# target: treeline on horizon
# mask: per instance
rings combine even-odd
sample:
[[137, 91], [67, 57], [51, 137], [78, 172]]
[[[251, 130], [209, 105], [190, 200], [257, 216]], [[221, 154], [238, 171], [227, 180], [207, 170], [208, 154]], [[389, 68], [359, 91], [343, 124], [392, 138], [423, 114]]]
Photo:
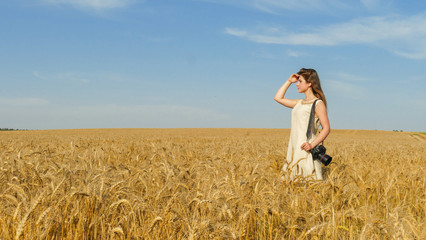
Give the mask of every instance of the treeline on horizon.
[[20, 129], [6, 128], [0, 128], [0, 131], [19, 131], [28, 130], [26, 129]]

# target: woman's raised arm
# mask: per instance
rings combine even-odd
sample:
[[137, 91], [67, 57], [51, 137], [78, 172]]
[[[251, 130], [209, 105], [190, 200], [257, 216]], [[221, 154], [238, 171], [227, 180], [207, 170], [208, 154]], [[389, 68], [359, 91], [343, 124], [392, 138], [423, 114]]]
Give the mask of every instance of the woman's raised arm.
[[291, 84], [297, 82], [299, 75], [295, 74], [292, 74], [289, 79], [285, 82], [277, 92], [274, 98], [274, 100], [283, 105], [290, 108], [295, 108], [293, 107], [297, 104], [297, 100], [290, 99], [284, 98], [286, 92]]

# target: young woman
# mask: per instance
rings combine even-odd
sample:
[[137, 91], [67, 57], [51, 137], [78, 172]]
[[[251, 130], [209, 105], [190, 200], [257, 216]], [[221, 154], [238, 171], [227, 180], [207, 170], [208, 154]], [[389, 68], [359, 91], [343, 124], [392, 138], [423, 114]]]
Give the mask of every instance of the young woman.
[[[320, 180], [324, 178], [322, 176], [321, 163], [313, 158], [309, 151], [318, 144], [322, 142], [328, 135], [330, 131], [330, 126], [326, 108], [327, 104], [325, 96], [321, 88], [319, 76], [315, 70], [302, 68], [297, 74], [292, 74], [276, 93], [274, 100], [287, 107], [293, 109], [291, 115], [291, 128], [290, 137], [287, 154], [287, 160], [282, 169], [285, 171], [290, 171], [291, 177], [293, 179], [298, 176], [309, 177]], [[285, 98], [285, 94], [290, 85], [297, 82], [298, 93], [304, 93], [306, 99], [300, 99], [294, 100]], [[313, 134], [311, 138], [307, 139], [306, 135], [312, 104], [317, 100], [315, 108], [315, 123], [313, 127]], [[322, 127], [322, 131], [316, 135], [320, 123]]]

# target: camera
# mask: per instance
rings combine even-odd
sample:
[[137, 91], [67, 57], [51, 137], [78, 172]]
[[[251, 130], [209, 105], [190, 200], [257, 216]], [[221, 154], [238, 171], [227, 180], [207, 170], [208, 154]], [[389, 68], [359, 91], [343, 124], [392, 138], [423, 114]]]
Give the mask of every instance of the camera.
[[317, 145], [310, 151], [314, 160], [318, 160], [326, 166], [332, 161], [332, 157], [326, 154], [326, 148], [322, 145]]

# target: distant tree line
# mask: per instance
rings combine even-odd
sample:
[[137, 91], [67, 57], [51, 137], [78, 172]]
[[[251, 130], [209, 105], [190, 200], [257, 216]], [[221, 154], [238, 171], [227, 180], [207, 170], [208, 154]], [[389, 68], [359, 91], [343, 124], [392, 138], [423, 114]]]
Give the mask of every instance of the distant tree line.
[[6, 128], [0, 128], [0, 131], [17, 131], [28, 130], [26, 129], [20, 129]]

